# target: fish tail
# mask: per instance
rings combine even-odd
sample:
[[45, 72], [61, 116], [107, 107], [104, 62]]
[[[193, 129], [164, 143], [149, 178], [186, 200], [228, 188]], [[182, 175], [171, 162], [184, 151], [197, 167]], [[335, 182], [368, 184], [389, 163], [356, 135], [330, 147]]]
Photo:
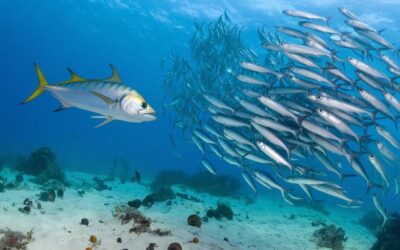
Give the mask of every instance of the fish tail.
[[48, 86], [48, 83], [39, 67], [35, 62], [34, 65], [37, 74], [39, 85], [38, 87], [28, 98], [21, 102], [21, 104], [24, 104], [31, 101], [35, 99], [40, 95], [42, 94], [45, 89], [46, 86]]
[[340, 174], [339, 179], [340, 177], [340, 183], [342, 183], [345, 178], [354, 177], [358, 176], [355, 174]]
[[373, 187], [380, 188], [384, 188], [382, 185], [374, 183], [369, 181], [367, 185], [367, 188], [366, 193], [368, 194], [372, 187], [373, 189]]

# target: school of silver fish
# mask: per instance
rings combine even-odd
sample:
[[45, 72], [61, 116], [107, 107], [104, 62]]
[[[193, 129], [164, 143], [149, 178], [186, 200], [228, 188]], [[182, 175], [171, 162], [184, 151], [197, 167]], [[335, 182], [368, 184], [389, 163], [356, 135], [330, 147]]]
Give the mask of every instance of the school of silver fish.
[[[253, 191], [257, 192], [256, 182], [266, 188], [278, 191], [286, 203], [293, 204], [299, 200], [312, 199], [316, 191], [335, 198], [340, 207], [357, 208], [368, 202], [374, 204], [378, 213], [382, 216], [384, 226], [388, 216], [381, 200], [391, 189], [395, 195], [400, 195], [400, 145], [397, 126], [400, 116], [400, 83], [395, 81], [400, 77], [399, 49], [386, 39], [382, 31], [362, 21], [350, 9], [338, 8], [344, 19], [343, 25], [335, 29], [329, 18], [298, 10], [284, 10], [283, 14], [298, 21], [298, 26], [277, 26], [274, 32], [266, 32], [264, 27], [257, 29], [261, 45], [257, 50], [250, 49], [241, 39], [242, 28], [232, 24], [227, 12], [216, 21], [206, 24], [195, 21], [195, 32], [190, 42], [192, 56], [190, 60], [175, 54], [170, 55], [172, 66], [165, 77], [166, 94], [164, 108], [175, 110], [174, 117], [170, 117], [173, 126], [181, 129], [184, 136], [189, 134], [193, 143], [203, 154], [202, 164], [212, 175], [219, 173], [210, 159], [216, 157], [229, 164], [239, 168], [245, 181]], [[342, 187], [348, 179], [361, 178], [365, 183], [366, 195], [362, 198], [354, 197]], [[263, 60], [258, 56], [260, 52], [265, 55]], [[173, 134], [170, 141], [175, 144]]]

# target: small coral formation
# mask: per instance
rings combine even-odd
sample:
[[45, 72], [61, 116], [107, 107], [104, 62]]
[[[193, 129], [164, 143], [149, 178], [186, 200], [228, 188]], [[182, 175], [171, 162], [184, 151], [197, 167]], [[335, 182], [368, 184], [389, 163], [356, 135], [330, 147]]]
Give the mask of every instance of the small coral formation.
[[172, 189], [168, 186], [165, 186], [161, 187], [155, 188], [152, 193], [148, 195], [142, 200], [141, 205], [142, 205], [147, 208], [149, 208], [156, 202], [161, 202], [169, 200], [174, 199], [176, 195], [175, 194]]
[[156, 250], [154, 249], [158, 246], [154, 243], [149, 243], [149, 246], [145, 249], [148, 250]]
[[15, 250], [13, 249], [21, 250], [25, 250], [29, 249], [27, 247], [29, 243], [33, 240], [33, 235], [32, 231], [30, 231], [25, 234], [21, 232], [15, 231], [13, 231], [9, 229], [0, 229], [0, 235], [4, 235], [0, 239], [0, 249], [3, 250]]
[[400, 249], [400, 216], [397, 212], [391, 216], [391, 217], [387, 222], [384, 227], [380, 229], [377, 235], [377, 240], [371, 249], [372, 250], [389, 250]]
[[46, 147], [43, 147], [31, 153], [30, 157], [20, 157], [15, 166], [15, 170], [22, 172], [20, 173], [36, 176], [31, 182], [41, 185], [49, 180], [54, 179], [59, 181], [63, 183], [67, 183], [66, 181], [64, 172], [59, 168], [57, 163], [56, 156], [51, 149]]
[[82, 218], [80, 224], [82, 225], [89, 226], [89, 220], [86, 218]]
[[235, 178], [231, 176], [226, 176], [222, 175], [214, 176], [207, 172], [201, 171], [192, 175], [190, 175], [182, 171], [178, 170], [169, 170], [167, 171], [161, 171], [156, 177], [151, 184], [152, 190], [156, 190], [159, 188], [166, 186], [179, 185], [183, 185], [194, 190], [198, 192], [202, 192], [218, 196], [233, 196], [237, 194], [241, 187], [240, 182]]
[[345, 232], [341, 227], [337, 228], [336, 226], [332, 224], [333, 225], [325, 226], [322, 228], [317, 230], [313, 233], [311, 241], [315, 243], [318, 247], [322, 247], [329, 248], [335, 250], [342, 250], [344, 249], [343, 242], [347, 240], [347, 237], [345, 237]]
[[134, 199], [136, 200], [128, 201], [128, 204], [129, 206], [134, 208], [137, 209], [140, 207], [142, 202], [140, 202], [142, 201], [138, 199]]
[[141, 201], [143, 202], [141, 202], [144, 207], [149, 208], [154, 204], [154, 199], [152, 195], [150, 195], [152, 194], [148, 195]]
[[110, 187], [105, 184], [105, 180], [101, 179], [97, 177], [95, 177], [91, 180], [93, 180], [95, 184], [95, 187], [94, 188], [99, 191], [107, 190], [111, 190], [111, 187]]
[[223, 203], [218, 203], [216, 209], [209, 209], [207, 212], [207, 217], [212, 218], [214, 217], [215, 218], [219, 220], [220, 219], [224, 217], [229, 220], [232, 220], [233, 218], [233, 212], [232, 210], [227, 204]]
[[183, 249], [181, 245], [179, 243], [175, 242], [173, 243], [172, 243], [168, 246], [168, 250], [181, 250]]
[[49, 202], [54, 202], [56, 198], [56, 194], [55, 191], [44, 191], [40, 193], [39, 198], [40, 201]]
[[376, 233], [378, 228], [381, 226], [382, 222], [381, 218], [377, 215], [376, 211], [371, 210], [366, 213], [363, 216], [359, 221], [359, 225], [360, 224], [366, 228], [371, 232], [375, 234]]
[[187, 224], [194, 227], [198, 227], [200, 228], [202, 223], [201, 219], [198, 215], [194, 214], [190, 215], [187, 219]]
[[4, 192], [5, 190], [5, 183], [4, 178], [0, 176], [0, 193]]
[[26, 198], [23, 202], [24, 207], [18, 208], [18, 211], [25, 214], [30, 214], [30, 213], [33, 207], [34, 208], [41, 209], [41, 204], [38, 202], [36, 202], [36, 208], [34, 205], [32, 200], [28, 198]]

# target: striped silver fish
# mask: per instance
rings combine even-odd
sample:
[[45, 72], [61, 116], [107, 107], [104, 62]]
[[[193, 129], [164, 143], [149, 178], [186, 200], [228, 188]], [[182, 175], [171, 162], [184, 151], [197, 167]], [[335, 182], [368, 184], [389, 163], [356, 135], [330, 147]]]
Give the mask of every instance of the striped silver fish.
[[39, 86], [31, 96], [30, 96], [21, 103], [22, 105], [35, 99], [45, 91], [49, 91], [61, 103], [61, 107], [54, 111], [60, 111], [67, 108], [73, 107], [89, 111], [101, 115], [92, 117], [106, 119], [96, 127], [99, 127], [107, 124], [114, 120], [118, 120], [135, 123], [156, 120], [155, 111], [138, 92], [128, 86], [123, 85], [120, 77], [116, 69], [111, 64], [112, 73], [111, 77], [103, 80], [85, 79], [79, 76], [70, 69], [67, 68], [71, 75], [69, 80], [50, 85], [45, 78], [39, 66], [35, 64], [35, 68], [39, 82]]

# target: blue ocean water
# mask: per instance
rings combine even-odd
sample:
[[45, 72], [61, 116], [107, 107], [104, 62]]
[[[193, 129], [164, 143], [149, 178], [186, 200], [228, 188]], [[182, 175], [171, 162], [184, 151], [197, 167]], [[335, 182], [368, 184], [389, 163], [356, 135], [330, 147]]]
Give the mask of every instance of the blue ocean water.
[[[171, 145], [170, 134], [179, 132], [162, 112], [164, 95], [163, 80], [168, 65], [161, 67], [161, 62], [166, 60], [172, 51], [190, 57], [189, 39], [194, 31], [193, 20], [209, 21], [217, 19], [226, 10], [234, 23], [244, 27], [243, 40], [258, 52], [262, 53], [257, 36], [257, 28], [261, 26], [272, 31], [275, 25], [291, 25], [293, 21], [281, 14], [282, 9], [296, 8], [339, 19], [331, 24], [336, 28], [342, 28], [342, 18], [336, 8], [344, 5], [352, 10], [366, 22], [384, 31], [385, 37], [399, 47], [399, 2], [390, 0], [372, 1], [314, 1], [264, 1], [260, 0], [242, 1], [152, 1], [114, 0], [54, 1], [50, 0], [36, 1], [4, 1], [0, 2], [0, 52], [1, 85], [0, 98], [2, 106], [0, 110], [0, 153], [28, 154], [39, 146], [49, 146], [56, 152], [61, 165], [66, 169], [107, 174], [114, 158], [118, 157], [130, 160], [133, 168], [140, 170], [143, 176], [151, 178], [163, 169], [182, 169], [189, 172], [196, 172], [200, 167], [202, 156], [191, 142], [181, 142], [175, 147]], [[141, 93], [157, 112], [157, 121], [135, 124], [116, 121], [97, 129], [98, 120], [90, 118], [91, 113], [73, 108], [57, 113], [51, 112], [60, 105], [49, 93], [45, 93], [36, 100], [26, 105], [19, 105], [38, 85], [33, 63], [38, 63], [50, 84], [70, 78], [66, 66], [86, 78], [104, 78], [112, 74], [108, 64], [112, 64], [118, 69], [123, 81]], [[359, 177], [343, 182], [343, 187], [357, 199], [365, 196], [365, 182]], [[383, 199], [386, 209], [391, 212], [400, 211], [399, 197], [394, 196], [392, 189]], [[240, 171], [220, 161], [214, 161], [218, 171], [241, 178]], [[372, 200], [366, 200], [366, 207], [373, 209]], [[388, 125], [395, 136], [399, 134], [388, 121]], [[390, 168], [389, 175], [394, 175], [396, 171]], [[323, 194], [323, 199], [329, 201], [329, 197]]]

